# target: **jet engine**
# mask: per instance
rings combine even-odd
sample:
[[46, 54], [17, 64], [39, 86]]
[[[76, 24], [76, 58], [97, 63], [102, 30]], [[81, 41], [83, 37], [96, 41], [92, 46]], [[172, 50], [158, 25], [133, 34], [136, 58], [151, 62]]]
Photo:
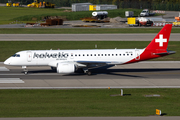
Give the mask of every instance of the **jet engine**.
[[74, 73], [76, 69], [75, 65], [72, 63], [58, 63], [57, 66], [57, 73], [64, 74]]

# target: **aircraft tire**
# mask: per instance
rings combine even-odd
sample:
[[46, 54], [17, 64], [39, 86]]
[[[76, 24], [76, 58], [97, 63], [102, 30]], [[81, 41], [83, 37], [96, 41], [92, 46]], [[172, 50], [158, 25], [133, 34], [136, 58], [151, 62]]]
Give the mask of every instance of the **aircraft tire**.
[[24, 74], [27, 75], [28, 73], [28, 71], [25, 71]]
[[87, 71], [87, 75], [90, 76], [91, 75], [91, 71]]

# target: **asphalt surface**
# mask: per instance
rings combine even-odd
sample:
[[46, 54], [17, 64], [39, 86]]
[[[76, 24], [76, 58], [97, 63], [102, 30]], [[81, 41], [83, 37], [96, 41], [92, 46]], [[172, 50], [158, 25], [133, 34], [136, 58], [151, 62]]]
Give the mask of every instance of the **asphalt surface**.
[[88, 76], [80, 71], [74, 74], [66, 75], [61, 75], [50, 69], [50, 67], [28, 67], [29, 73], [28, 75], [24, 75], [23, 70], [19, 67], [4, 66], [2, 63], [0, 66], [1, 70], [0, 75], [0, 89], [84, 89], [89, 88], [87, 89], [100, 88], [109, 88], [107, 87], [116, 88], [180, 88], [180, 62], [178, 61], [161, 62], [155, 61], [149, 61], [147, 62], [142, 62], [133, 64], [116, 66], [108, 69], [97, 69], [91, 70], [93, 75]]
[[[148, 33], [144, 34], [0, 34], [0, 41], [150, 41], [155, 37], [157, 33], [153, 34], [149, 34]], [[180, 33], [172, 33], [170, 37], [170, 41], [180, 41], [179, 37], [180, 35]]]

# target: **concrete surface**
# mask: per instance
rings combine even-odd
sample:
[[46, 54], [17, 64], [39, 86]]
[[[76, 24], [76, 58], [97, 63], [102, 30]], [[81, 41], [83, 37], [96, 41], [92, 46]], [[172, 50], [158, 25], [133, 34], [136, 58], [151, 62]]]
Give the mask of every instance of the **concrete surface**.
[[[152, 40], [156, 35], [157, 33], [152, 34], [148, 33], [144, 34], [0, 34], [0, 41], [152, 41]], [[171, 41], [180, 41], [179, 36], [180, 38], [180, 33], [171, 33], [170, 40]]]
[[[7, 81], [7, 83], [0, 84], [0, 89], [83, 89], [106, 88], [110, 87], [113, 88], [180, 88], [180, 61], [166, 61], [162, 62], [158, 61], [147, 61], [133, 64], [123, 65], [116, 66], [109, 69], [97, 69], [91, 70], [93, 75], [88, 76], [81, 72], [73, 74], [67, 75], [61, 75], [51, 70], [50, 67], [28, 67], [29, 73], [28, 75], [24, 75], [23, 71], [22, 71], [21, 67], [4, 66], [1, 62], [0, 67], [5, 67], [11, 71], [0, 71], [0, 78], [7, 79]], [[23, 81], [21, 83], [9, 83], [8, 80], [11, 78], [17, 78]]]

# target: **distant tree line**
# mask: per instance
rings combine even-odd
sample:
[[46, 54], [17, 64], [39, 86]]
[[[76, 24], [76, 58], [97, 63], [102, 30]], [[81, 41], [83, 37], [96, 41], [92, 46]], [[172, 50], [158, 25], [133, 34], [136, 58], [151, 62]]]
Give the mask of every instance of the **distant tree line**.
[[[63, 7], [69, 7], [73, 4], [71, 3], [82, 3], [89, 2], [95, 4], [113, 4], [118, 6], [118, 8], [133, 8], [142, 9], [147, 8], [153, 10], [170, 10], [179, 11], [180, 9], [180, 0], [38, 0], [41, 2], [43, 1], [50, 2], [56, 5], [56, 6]], [[21, 2], [23, 4], [29, 4], [33, 2], [35, 0], [10, 0], [13, 2]], [[9, 1], [7, 0], [1, 0], [1, 3], [6, 3]]]

